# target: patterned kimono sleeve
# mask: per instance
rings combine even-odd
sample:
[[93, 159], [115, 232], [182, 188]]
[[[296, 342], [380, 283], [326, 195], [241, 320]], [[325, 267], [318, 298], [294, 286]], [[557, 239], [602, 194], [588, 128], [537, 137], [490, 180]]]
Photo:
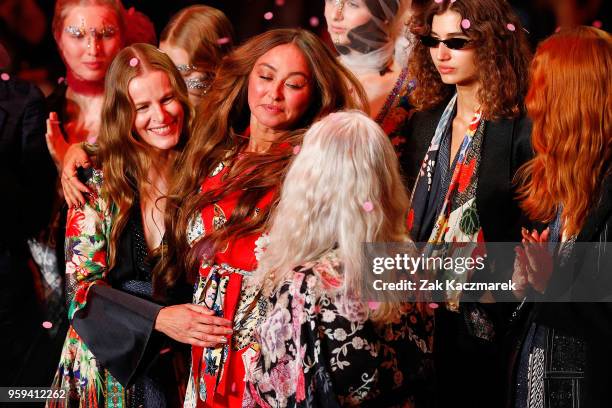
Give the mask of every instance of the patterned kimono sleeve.
[[66, 260], [67, 300], [69, 312], [69, 319], [73, 319], [75, 313], [85, 307], [89, 290], [95, 284], [104, 283], [108, 271], [107, 254], [108, 238], [110, 234], [111, 216], [111, 209], [107, 202], [101, 197], [100, 192], [102, 184], [102, 175], [100, 171], [94, 170], [92, 175], [86, 183], [92, 192], [88, 197], [84, 205], [80, 208], [69, 209], [66, 226], [65, 254]]

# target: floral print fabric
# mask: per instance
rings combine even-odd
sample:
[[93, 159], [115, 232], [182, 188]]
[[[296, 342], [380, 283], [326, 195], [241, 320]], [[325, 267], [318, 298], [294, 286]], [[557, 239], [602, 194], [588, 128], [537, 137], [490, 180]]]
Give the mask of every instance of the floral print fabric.
[[401, 317], [395, 321], [379, 326], [368, 319], [369, 313], [368, 306], [360, 301], [342, 302], [329, 290], [339, 286], [338, 273], [341, 266], [333, 251], [316, 262], [299, 267], [270, 299], [269, 314], [263, 323], [255, 330], [260, 349], [246, 364], [246, 388], [243, 407], [319, 407], [356, 406], [374, 404], [381, 406], [413, 406], [415, 383], [424, 379], [425, 374], [424, 365], [429, 352], [433, 322], [430, 314], [420, 312], [414, 304], [403, 303]]
[[[184, 407], [188, 408], [195, 407], [230, 406], [240, 405], [244, 388], [244, 375], [243, 354], [250, 351], [254, 346], [253, 331], [263, 320], [267, 307], [264, 299], [255, 291], [243, 285], [243, 278], [256, 268], [258, 254], [262, 253], [266, 235], [258, 234], [246, 236], [231, 240], [222, 251], [218, 251], [209, 259], [203, 259], [200, 268], [200, 276], [196, 285], [193, 303], [205, 306], [214, 311], [216, 315], [233, 321], [233, 333], [227, 345], [205, 348], [193, 347], [192, 356], [192, 364]], [[229, 194], [222, 199], [203, 208], [200, 214], [192, 220], [188, 234], [188, 239], [192, 245], [212, 231], [223, 228], [237, 204], [242, 193]], [[224, 177], [229, 169], [226, 163], [220, 163], [200, 187], [202, 192], [223, 187]], [[269, 205], [275, 192], [271, 190], [261, 199], [253, 216], [258, 216], [259, 210]]]
[[[112, 216], [111, 206], [100, 195], [103, 181], [102, 171], [94, 170], [87, 184], [92, 192], [83, 207], [70, 209], [67, 218], [65, 247], [67, 292], [69, 317], [71, 321], [76, 312], [86, 307], [88, 292], [94, 284], [107, 284], [106, 277], [108, 272], [107, 253], [107, 245], [110, 235]], [[93, 354], [71, 326], [68, 331], [61, 355], [58, 369], [51, 388], [66, 390], [67, 400], [50, 401], [47, 406], [54, 407], [76, 406], [81, 407], [122, 407], [125, 403], [125, 390], [108, 372], [98, 364]]]
[[398, 157], [401, 157], [405, 148], [406, 140], [405, 136], [407, 133], [408, 121], [414, 112], [413, 108], [409, 102], [409, 95], [415, 88], [415, 80], [408, 80], [408, 70], [406, 67], [401, 73], [393, 89], [387, 98], [384, 105], [375, 120], [389, 137], [396, 151]]

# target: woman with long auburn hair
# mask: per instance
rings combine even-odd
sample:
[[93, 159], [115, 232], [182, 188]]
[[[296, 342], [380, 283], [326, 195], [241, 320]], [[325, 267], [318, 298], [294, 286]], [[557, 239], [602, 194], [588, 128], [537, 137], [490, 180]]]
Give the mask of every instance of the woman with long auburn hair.
[[186, 141], [193, 116], [184, 82], [170, 59], [154, 47], [146, 44], [136, 44], [121, 50], [110, 66], [105, 86], [101, 124], [97, 152], [99, 166], [88, 171], [86, 183], [91, 191], [83, 206], [72, 208], [68, 214], [65, 245], [68, 301], [70, 325], [53, 385], [56, 391], [64, 391], [65, 398], [50, 402], [49, 406], [62, 406], [77, 404], [84, 407], [131, 405], [158, 406], [176, 406], [181, 399], [179, 388], [183, 380], [173, 366], [180, 354], [170, 338], [183, 343], [204, 345], [202, 333], [215, 329], [228, 332], [228, 321], [211, 315], [207, 309], [189, 303], [163, 307], [165, 303], [188, 302], [189, 292], [181, 300], [181, 285], [166, 289], [166, 297], [162, 298], [153, 293], [152, 271], [164, 233], [163, 215], [166, 202], [161, 198], [166, 194], [170, 173], [176, 169], [176, 160]]
[[367, 108], [362, 88], [353, 76], [335, 60], [334, 56], [316, 36], [304, 30], [284, 29], [269, 31], [251, 39], [223, 59], [209, 93], [200, 106], [192, 137], [187, 145], [172, 183], [166, 220], [169, 232], [167, 251], [158, 270], [161, 283], [171, 284], [184, 274], [197, 280], [194, 303], [204, 305], [234, 323], [234, 334], [216, 347], [193, 347], [192, 370], [185, 406], [234, 406], [241, 403], [244, 389], [244, 369], [242, 357], [252, 343], [252, 331], [265, 315], [265, 302], [244, 284], [242, 279], [257, 267], [256, 255], [263, 250], [265, 238], [261, 238], [270, 211], [278, 197], [278, 190], [296, 145], [300, 143], [304, 129], [314, 121], [336, 110], [347, 108]]
[[[204, 5], [194, 5], [183, 9], [173, 16], [161, 33], [159, 48], [169, 56], [183, 77], [187, 86], [191, 103], [196, 106], [209, 90], [213, 80], [215, 71], [221, 60], [231, 49], [233, 45], [233, 29], [228, 19], [220, 10]], [[89, 167], [92, 163], [81, 143], [71, 145], [66, 152], [62, 172], [66, 175], [76, 175], [78, 166]], [[87, 188], [77, 177], [70, 176], [62, 178], [62, 185], [66, 201], [69, 206], [79, 205], [84, 201], [83, 193], [89, 192]]]
[[[571, 294], [566, 303], [533, 303], [520, 337], [521, 350], [514, 374], [513, 395], [515, 408], [572, 406], [577, 407], [603, 407], [612, 404], [609, 387], [612, 382], [609, 366], [612, 356], [612, 307], [609, 302], [612, 294], [612, 171], [612, 38], [608, 32], [584, 26], [561, 31], [542, 42], [538, 47], [531, 69], [531, 83], [526, 101], [527, 110], [533, 121], [533, 144], [536, 156], [521, 168], [519, 189], [522, 206], [532, 219], [549, 224], [545, 231], [524, 232], [524, 249], [519, 251], [519, 266], [512, 277], [529, 299], [554, 301], [557, 296]], [[552, 252], [552, 262], [543, 262], [544, 258], [534, 256], [540, 242], [550, 241], [544, 253]]]
[[292, 162], [282, 186], [280, 200], [270, 220], [269, 243], [249, 284], [261, 287], [270, 304], [266, 320], [254, 330], [261, 350], [247, 368], [247, 395], [244, 406], [329, 406], [333, 402], [340, 405], [417, 406], [425, 400], [424, 356], [431, 351], [432, 316], [428, 311], [390, 294], [384, 294], [387, 301], [372, 305], [366, 292], [368, 263], [363, 243], [407, 242], [406, 217], [409, 205], [394, 149], [386, 134], [372, 119], [357, 111], [333, 113], [316, 123], [306, 132], [300, 151]]
[[[519, 242], [523, 215], [515, 198], [513, 178], [519, 167], [532, 157], [530, 138], [531, 125], [524, 113], [523, 101], [527, 89], [528, 63], [531, 55], [522, 25], [506, 0], [445, 0], [431, 3], [411, 20], [411, 31], [417, 37], [409, 63], [409, 71], [418, 83], [410, 98], [417, 109], [407, 129], [415, 147], [413, 155], [423, 161], [420, 170], [414, 169], [412, 161], [404, 161], [405, 174], [417, 174], [408, 220], [412, 240], [423, 244], [425, 255], [447, 257], [459, 250], [455, 243], [473, 243], [469, 253], [461, 251], [461, 257], [487, 256], [487, 268], [480, 270], [464, 271], [440, 268], [435, 276], [452, 281], [504, 281], [512, 276], [514, 253], [499, 251], [491, 242]], [[434, 356], [438, 387], [445, 392], [438, 393], [439, 406], [457, 406], [489, 407], [502, 405], [504, 377], [500, 348], [509, 316], [504, 305], [479, 303], [493, 300], [491, 292], [477, 293], [457, 291], [449, 292], [443, 306], [435, 310]], [[478, 384], [478, 390], [466, 392], [472, 384]]]
[[191, 101], [195, 107], [209, 90], [214, 78], [215, 71], [221, 60], [231, 49], [233, 45], [233, 29], [230, 22], [223, 12], [212, 7], [204, 5], [194, 5], [183, 9], [173, 16], [160, 35], [160, 49], [169, 55], [185, 79], [189, 92]]

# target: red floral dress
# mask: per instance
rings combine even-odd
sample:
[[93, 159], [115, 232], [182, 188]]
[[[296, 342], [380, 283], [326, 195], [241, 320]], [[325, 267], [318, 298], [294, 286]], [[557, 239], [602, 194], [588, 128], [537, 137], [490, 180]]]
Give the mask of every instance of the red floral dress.
[[[243, 278], [256, 269], [258, 256], [263, 251], [266, 236], [258, 233], [230, 240], [224, 250], [216, 252], [211, 259], [203, 259], [200, 269], [200, 277], [195, 290], [193, 303], [204, 305], [215, 311], [216, 315], [234, 321], [233, 332], [226, 345], [215, 348], [192, 347], [192, 365], [184, 407], [238, 407], [242, 405], [244, 389], [244, 354], [253, 352], [253, 331], [264, 319], [267, 306], [265, 299], [259, 297], [258, 292], [243, 285]], [[191, 244], [215, 230], [222, 228], [232, 213], [241, 195], [239, 191], [205, 207], [191, 223], [188, 233], [188, 238]], [[202, 184], [201, 191], [206, 192], [224, 186], [224, 176], [228, 171], [227, 163], [220, 163], [210, 176]], [[252, 217], [257, 217], [262, 210], [269, 206], [274, 195], [274, 190], [270, 190], [259, 202]]]

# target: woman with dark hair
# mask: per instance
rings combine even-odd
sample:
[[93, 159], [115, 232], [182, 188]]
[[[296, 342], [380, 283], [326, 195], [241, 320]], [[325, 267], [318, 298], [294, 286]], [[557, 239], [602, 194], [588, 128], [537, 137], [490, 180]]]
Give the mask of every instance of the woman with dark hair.
[[[516, 270], [513, 279], [527, 295], [527, 299], [540, 302], [532, 304], [520, 339], [521, 349], [513, 378], [513, 407], [520, 408], [574, 406], [579, 407], [609, 407], [612, 403], [609, 387], [612, 382], [609, 365], [612, 360], [612, 307], [610, 301], [612, 294], [612, 180], [612, 92], [612, 38], [608, 32], [583, 26], [561, 31], [542, 42], [539, 46], [532, 64], [531, 83], [526, 100], [527, 111], [533, 122], [533, 143], [536, 155], [520, 171], [522, 184], [519, 189], [522, 206], [531, 218], [549, 224], [544, 232], [524, 232], [524, 250], [520, 252], [521, 267]], [[553, 268], [543, 268], [544, 262], [530, 262], [540, 241], [549, 241], [553, 262]], [[565, 303], [552, 303], [557, 297], [570, 301]]]
[[70, 324], [53, 386], [56, 391], [65, 391], [64, 398], [50, 402], [48, 406], [128, 406], [176, 406], [180, 400], [179, 385], [183, 380], [174, 368], [175, 344], [168, 337], [187, 344], [205, 345], [203, 333], [210, 333], [211, 329], [228, 332], [228, 321], [211, 315], [209, 310], [189, 303], [163, 307], [164, 303], [189, 300], [181, 297], [181, 285], [166, 289], [166, 299], [154, 295], [152, 285], [152, 269], [157, 259], [163, 234], [164, 197], [171, 172], [176, 171], [176, 158], [187, 141], [192, 114], [184, 81], [170, 59], [154, 47], [146, 44], [136, 44], [121, 51], [110, 66], [103, 100], [99, 144], [97, 153], [100, 166], [89, 171], [86, 182], [91, 190], [83, 206], [72, 208], [68, 214], [65, 249], [66, 254], [67, 295]]
[[286, 29], [269, 31], [250, 40], [223, 59], [210, 91], [199, 107], [200, 113], [179, 165], [182, 170], [176, 174], [172, 184], [166, 222], [169, 227], [168, 252], [158, 270], [161, 282], [170, 285], [184, 274], [198, 277], [193, 303], [203, 305], [234, 323], [234, 333], [216, 347], [193, 347], [192, 366], [185, 406], [240, 406], [244, 390], [244, 374], [243, 355], [251, 350], [253, 329], [260, 323], [265, 314], [265, 303], [255, 290], [243, 284], [243, 278], [257, 267], [257, 258], [265, 246], [264, 232], [268, 215], [278, 196], [278, 189], [293, 153], [294, 146], [299, 145], [305, 128], [319, 118], [342, 108], [368, 108], [359, 82], [335, 58], [319, 39], [308, 31]]
[[[419, 172], [410, 160], [404, 161], [407, 176], [418, 174], [409, 215], [409, 226], [413, 241], [424, 243], [427, 256], [452, 256], [455, 243], [519, 242], [522, 215], [514, 196], [513, 177], [519, 167], [531, 157], [530, 124], [523, 114], [523, 100], [527, 87], [526, 79], [530, 54], [524, 32], [516, 15], [504, 0], [434, 1], [412, 21], [411, 30], [418, 37], [409, 64], [410, 72], [419, 85], [410, 96], [414, 104], [421, 112], [415, 114], [409, 126], [409, 134], [417, 146], [415, 153], [424, 158]], [[493, 407], [501, 405], [503, 377], [499, 347], [506, 321], [503, 305], [488, 305], [466, 302], [460, 290], [447, 295], [447, 302], [435, 312], [434, 354], [441, 407], [452, 406]], [[511, 278], [513, 253], [505, 254], [488, 245], [474, 245], [464, 257], [488, 256], [488, 268], [467, 273], [444, 269], [436, 271], [438, 277], [463, 281], [470, 276], [472, 281]], [[481, 296], [493, 300], [488, 292]]]

